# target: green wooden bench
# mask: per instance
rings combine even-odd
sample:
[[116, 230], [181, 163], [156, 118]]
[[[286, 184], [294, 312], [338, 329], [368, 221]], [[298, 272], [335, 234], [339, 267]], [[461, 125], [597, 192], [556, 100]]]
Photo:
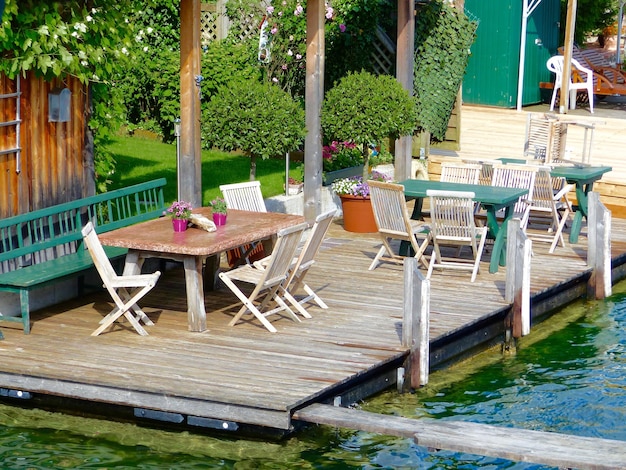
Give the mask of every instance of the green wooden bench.
[[[29, 298], [30, 291], [66, 278], [79, 276], [82, 289], [82, 274], [94, 266], [91, 257], [83, 245], [81, 229], [90, 219], [94, 224], [98, 234], [161, 216], [166, 209], [163, 192], [166, 180], [163, 178], [53, 206], [0, 220], [0, 291], [20, 294], [21, 316], [11, 316], [0, 314], [0, 320], [22, 322], [25, 334], [30, 333], [30, 321]], [[105, 247], [108, 256], [112, 259], [124, 256], [128, 250], [122, 248]]]

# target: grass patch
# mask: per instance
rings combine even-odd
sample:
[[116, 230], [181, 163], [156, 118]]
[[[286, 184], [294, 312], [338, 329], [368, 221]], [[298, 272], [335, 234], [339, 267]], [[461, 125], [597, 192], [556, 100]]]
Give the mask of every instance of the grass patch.
[[[163, 143], [155, 140], [131, 136], [117, 136], [109, 147], [117, 163], [116, 172], [111, 176], [112, 183], [108, 188], [112, 190], [162, 177], [166, 177], [165, 197], [166, 203], [177, 199], [176, 152], [176, 145]], [[202, 202], [204, 206], [211, 200], [220, 195], [219, 185], [240, 182], [249, 180], [250, 161], [247, 157], [231, 153], [202, 150]], [[285, 165], [284, 158], [257, 160], [257, 178], [261, 183], [262, 194], [265, 198], [284, 193]]]

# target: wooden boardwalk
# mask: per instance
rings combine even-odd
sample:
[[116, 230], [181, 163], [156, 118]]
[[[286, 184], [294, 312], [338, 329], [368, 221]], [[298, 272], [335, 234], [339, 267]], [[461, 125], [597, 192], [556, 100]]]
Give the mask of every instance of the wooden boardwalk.
[[[156, 325], [149, 327], [149, 337], [138, 336], [129, 325], [118, 326], [96, 338], [90, 336], [99, 319], [111, 310], [110, 298], [99, 292], [32, 313], [32, 334], [24, 335], [19, 327], [6, 323], [0, 324], [5, 338], [0, 344], [0, 396], [10, 390], [31, 391], [34, 403], [45, 407], [45, 398], [63, 397], [85, 401], [90, 412], [101, 404], [116, 405], [121, 418], [154, 418], [176, 423], [231, 430], [258, 427], [285, 433], [298, 423], [291, 419], [293, 411], [318, 402], [348, 405], [393, 384], [407, 351], [401, 346], [403, 267], [385, 263], [371, 273], [367, 269], [380, 244], [375, 235], [356, 235], [345, 232], [337, 220], [307, 280], [329, 304], [329, 309], [310, 308], [313, 318], [297, 323], [285, 317], [274, 321], [279, 333], [271, 334], [256, 322], [226, 326], [237, 307], [233, 296], [226, 288], [206, 295], [208, 332], [188, 333], [183, 274], [179, 267], [166, 272], [141, 305]], [[477, 282], [470, 284], [466, 273], [436, 273], [432, 279], [431, 320], [432, 367], [439, 367], [485, 344], [502, 340], [503, 315], [509, 305], [503, 300], [505, 268], [496, 274], [488, 274], [489, 250], [486, 251]], [[561, 305], [585, 292], [586, 240], [584, 229], [579, 244], [558, 248], [553, 256], [547, 253], [548, 244], [535, 243], [532, 265], [533, 314]], [[620, 265], [626, 261], [626, 221], [617, 218], [613, 224], [612, 254]], [[51, 407], [69, 406], [67, 401], [56, 400]]]

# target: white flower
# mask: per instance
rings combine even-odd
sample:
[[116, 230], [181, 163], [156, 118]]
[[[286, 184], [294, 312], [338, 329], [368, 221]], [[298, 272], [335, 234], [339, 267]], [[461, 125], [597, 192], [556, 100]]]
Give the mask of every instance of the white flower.
[[93, 21], [93, 17], [91, 15], [87, 15], [85, 19], [86, 19], [87, 22], [91, 22]]
[[148, 34], [152, 34], [153, 30], [153, 28], [152, 27], [148, 27], [146, 31], [147, 31]]
[[144, 46], [143, 51], [146, 52], [149, 50], [148, 46]]
[[88, 61], [84, 60], [82, 60], [81, 63], [81, 65], [85, 67], [89, 65]]
[[77, 31], [73, 31], [71, 34], [72, 37], [79, 38], [80, 36], [78, 32]]
[[82, 50], [78, 52], [78, 55], [79, 59], [83, 60], [87, 59], [86, 53]]
[[126, 55], [128, 55], [128, 51], [126, 47], [122, 47], [121, 52]]
[[83, 23], [75, 23], [73, 27], [74, 27], [74, 29], [81, 32], [81, 33], [85, 33], [87, 30], [87, 26]]
[[141, 42], [142, 40], [142, 36], [139, 34], [135, 36], [135, 41], [137, 42]]
[[290, 48], [287, 52], [288, 57], [289, 56], [293, 56], [293, 52]]

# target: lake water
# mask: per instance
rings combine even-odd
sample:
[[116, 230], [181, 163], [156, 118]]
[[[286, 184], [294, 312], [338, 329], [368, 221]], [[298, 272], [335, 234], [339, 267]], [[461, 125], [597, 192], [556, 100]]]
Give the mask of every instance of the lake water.
[[[493, 351], [431, 376], [429, 386], [413, 394], [399, 395], [392, 390], [359, 405], [365, 410], [414, 418], [426, 417], [453, 420], [462, 420], [595, 437], [626, 440], [626, 282], [613, 287], [615, 293], [609, 300], [598, 302], [576, 302], [560, 314], [533, 328], [531, 335], [521, 341], [517, 354], [505, 356]], [[0, 406], [0, 460], [4, 469], [193, 469], [231, 468], [236, 469], [343, 469], [348, 468], [371, 469], [475, 469], [543, 469], [548, 467], [443, 451], [431, 453], [408, 440], [354, 431], [315, 427], [280, 443], [222, 439], [186, 433], [157, 431], [131, 425], [4, 406]]]

